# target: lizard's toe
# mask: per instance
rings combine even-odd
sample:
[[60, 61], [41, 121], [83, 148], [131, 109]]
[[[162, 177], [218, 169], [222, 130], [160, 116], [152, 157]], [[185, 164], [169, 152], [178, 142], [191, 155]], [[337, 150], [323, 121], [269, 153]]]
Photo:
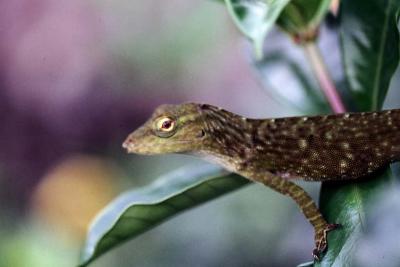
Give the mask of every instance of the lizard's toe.
[[312, 254], [315, 261], [320, 261], [322, 253], [327, 249], [327, 233], [331, 231], [341, 227], [341, 225], [339, 224], [326, 224], [325, 226], [318, 231], [317, 231], [315, 236], [316, 248], [314, 249]]

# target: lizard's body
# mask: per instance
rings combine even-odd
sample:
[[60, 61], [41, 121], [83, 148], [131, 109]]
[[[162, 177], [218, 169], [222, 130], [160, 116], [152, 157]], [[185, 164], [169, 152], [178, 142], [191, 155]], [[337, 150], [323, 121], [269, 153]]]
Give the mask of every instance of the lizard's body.
[[267, 171], [288, 178], [301, 178], [314, 181], [339, 180], [355, 179], [363, 177], [381, 167], [400, 158], [400, 136], [399, 132], [400, 122], [400, 110], [390, 110], [381, 112], [361, 113], [350, 113], [333, 115], [306, 117], [296, 117], [272, 119], [248, 119], [206, 104], [201, 111], [206, 114], [206, 126], [205, 131], [214, 136], [203, 153], [212, 154], [219, 158], [225, 159], [225, 167], [237, 172], [243, 171], [251, 168], [254, 172]]
[[400, 110], [365, 113], [349, 113], [334, 115], [307, 117], [297, 117], [273, 119], [248, 119], [210, 105], [189, 103], [180, 105], [164, 105], [158, 108], [148, 122], [129, 136], [123, 145], [130, 152], [142, 154], [181, 153], [200, 155], [222, 165], [227, 169], [254, 181], [260, 182], [294, 199], [315, 229], [316, 249], [313, 254], [317, 257], [326, 247], [326, 232], [337, 227], [325, 221], [311, 198], [302, 188], [290, 181], [291, 178], [301, 178], [306, 180], [321, 181], [360, 179], [382, 167], [400, 159]]

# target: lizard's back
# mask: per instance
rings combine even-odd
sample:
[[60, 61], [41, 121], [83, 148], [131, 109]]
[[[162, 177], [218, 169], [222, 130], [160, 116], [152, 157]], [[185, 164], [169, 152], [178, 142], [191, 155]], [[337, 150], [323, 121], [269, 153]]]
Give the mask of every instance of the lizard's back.
[[265, 161], [269, 171], [285, 177], [300, 177], [307, 180], [344, 179], [354, 179], [368, 174], [392, 162], [400, 159], [400, 135], [398, 131], [400, 127], [400, 110], [390, 110], [386, 111], [362, 113], [350, 113], [335, 115], [308, 117], [297, 117], [267, 120], [252, 120], [252, 157], [248, 159], [256, 168], [265, 169]]

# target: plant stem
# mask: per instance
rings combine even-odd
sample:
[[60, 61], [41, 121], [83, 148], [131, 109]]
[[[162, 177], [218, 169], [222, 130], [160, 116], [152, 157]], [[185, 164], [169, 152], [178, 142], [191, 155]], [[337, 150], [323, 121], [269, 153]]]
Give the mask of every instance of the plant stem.
[[334, 84], [326, 67], [318, 47], [316, 46], [315, 42], [308, 42], [304, 45], [304, 49], [306, 56], [307, 56], [312, 67], [315, 75], [324, 94], [332, 109], [334, 113], [344, 113], [346, 110], [342, 100]]

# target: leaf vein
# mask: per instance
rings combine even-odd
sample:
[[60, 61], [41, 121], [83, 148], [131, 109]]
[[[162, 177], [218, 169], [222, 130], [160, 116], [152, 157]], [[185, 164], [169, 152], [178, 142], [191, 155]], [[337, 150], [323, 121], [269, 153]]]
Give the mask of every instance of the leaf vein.
[[381, 77], [381, 73], [383, 68], [383, 58], [384, 48], [386, 44], [387, 30], [388, 30], [390, 9], [392, 5], [393, 0], [389, 0], [385, 12], [385, 18], [383, 26], [383, 28], [381, 36], [381, 42], [379, 46], [378, 53], [378, 58], [377, 66], [374, 79], [372, 94], [372, 110], [376, 110], [378, 109], [379, 91], [379, 82]]

